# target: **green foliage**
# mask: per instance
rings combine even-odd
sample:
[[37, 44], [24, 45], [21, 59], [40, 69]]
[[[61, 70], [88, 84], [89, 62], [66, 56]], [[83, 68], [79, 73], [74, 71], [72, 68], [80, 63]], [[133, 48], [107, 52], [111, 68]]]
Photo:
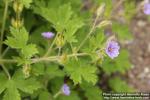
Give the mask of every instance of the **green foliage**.
[[122, 24], [118, 23], [113, 23], [112, 29], [114, 33], [115, 32], [120, 40], [128, 40], [132, 39], [132, 34], [129, 29], [127, 25]]
[[28, 44], [30, 45], [26, 45], [24, 48], [23, 47], [21, 51], [25, 58], [29, 58], [34, 57], [32, 56], [38, 53], [38, 52], [35, 44]]
[[37, 100], [52, 100], [53, 97], [52, 96], [48, 91], [42, 91], [39, 96], [39, 99]]
[[27, 8], [31, 7], [30, 6], [33, 1], [34, 0], [18, 0]]
[[0, 85], [1, 85], [0, 90], [0, 94], [5, 90], [7, 79], [4, 75], [4, 74], [1, 73], [0, 76], [0, 82], [1, 80]]
[[5, 94], [3, 98], [3, 100], [21, 100], [21, 98], [18, 90], [17, 89], [15, 84], [14, 81], [10, 80], [7, 82], [7, 84], [6, 88], [7, 88], [5, 92]]
[[[1, 42], [5, 43], [2, 47], [2, 54], [0, 51], [0, 66], [2, 65], [3, 70], [0, 70], [0, 99], [3, 98], [3, 100], [21, 100], [25, 97], [29, 97], [33, 100], [54, 100], [54, 94], [61, 92], [55, 99], [58, 100], [81, 100], [85, 99], [90, 100], [102, 100], [102, 91], [103, 91], [99, 85], [98, 87], [99, 82], [104, 81], [101, 78], [101, 71], [108, 75], [110, 79], [108, 84], [104, 84], [110, 87], [111, 91], [119, 92], [126, 91], [132, 91], [125, 82], [118, 78], [112, 78], [110, 75], [114, 73], [124, 74], [129, 69], [131, 65], [128, 59], [129, 57], [128, 51], [127, 51], [122, 48], [121, 49], [119, 56], [114, 59], [107, 58], [105, 52], [106, 42], [110, 39], [105, 34], [106, 27], [102, 27], [98, 28], [99, 22], [102, 22], [107, 19], [111, 20], [112, 17], [111, 14], [113, 8], [112, 4], [112, 0], [94, 0], [90, 2], [79, 0], [18, 0], [21, 4], [16, 3], [15, 8], [13, 4], [17, 0], [11, 1], [9, 3], [8, 12], [6, 18], [6, 23], [4, 31], [4, 37], [2, 37], [4, 41], [0, 41]], [[119, 40], [128, 40], [132, 37], [127, 25], [122, 25], [115, 21], [112, 25], [107, 27], [112, 28], [113, 33], [116, 33]], [[105, 3], [105, 11], [99, 17], [96, 21], [96, 26], [92, 26], [95, 19], [97, 11], [95, 8], [98, 8], [101, 3]], [[68, 97], [62, 91], [62, 86], [65, 82], [70, 88], [71, 93]], [[56, 35], [53, 38], [49, 39], [42, 37], [41, 32], [52, 32]], [[129, 7], [125, 3], [125, 14], [131, 14], [133, 10], [127, 12], [128, 8], [133, 8], [133, 3], [131, 3]], [[0, 13], [3, 13], [5, 6], [4, 2], [0, 4]], [[64, 44], [58, 49], [58, 44], [63, 41]], [[2, 20], [0, 20], [0, 27], [3, 25]], [[125, 17], [131, 18], [131, 15], [125, 15]], [[9, 19], [13, 17], [14, 22]], [[26, 8], [22, 9], [22, 4]], [[3, 15], [0, 15], [0, 19], [2, 19]], [[10, 79], [6, 77], [6, 76], [10, 76]]]
[[102, 89], [101, 91], [98, 87], [94, 86], [94, 87], [90, 84], [84, 83], [86, 84], [81, 84], [81, 88], [85, 91], [85, 95], [88, 99], [89, 100], [103, 100], [102, 95]]
[[[72, 42], [77, 42], [77, 40], [76, 40], [74, 35], [78, 29], [82, 27], [84, 24], [82, 20], [80, 20], [82, 19], [74, 15], [73, 14], [73, 10], [72, 12], [70, 4], [66, 4], [64, 5], [59, 7], [58, 9], [54, 8], [50, 9], [47, 7], [43, 7], [35, 8], [35, 12], [39, 14], [45, 18], [47, 20], [54, 25], [54, 27], [57, 31], [59, 33], [64, 33], [64, 36], [65, 40], [71, 43]], [[40, 13], [39, 11], [40, 9]]]
[[129, 59], [129, 55], [127, 51], [125, 50], [121, 50], [119, 55], [116, 59], [112, 60], [109, 58], [108, 58], [104, 61], [102, 65], [102, 69], [108, 74], [110, 74], [116, 72], [125, 73], [131, 66], [131, 65], [128, 59]]
[[28, 37], [28, 33], [24, 27], [20, 29], [16, 29], [12, 27], [11, 26], [10, 31], [12, 36], [8, 36], [6, 41], [5, 42], [7, 45], [13, 48], [15, 48], [19, 49], [25, 47], [27, 43], [29, 35]]
[[[38, 13], [46, 19], [51, 23], [52, 23], [58, 32], [63, 32], [65, 27], [64, 27], [67, 23], [69, 19], [70, 19], [73, 12], [72, 13], [71, 8], [69, 4], [68, 4], [61, 6], [57, 9], [52, 9], [54, 8], [50, 9], [45, 7], [40, 7], [37, 9], [35, 9], [35, 12]], [[36, 10], [40, 10], [40, 12], [38, 11]]]
[[82, 78], [88, 82], [93, 82], [91, 83], [95, 84], [97, 80], [97, 76], [95, 75], [96, 69], [94, 66], [89, 65], [86, 63], [79, 61], [73, 60], [71, 60], [66, 63], [64, 69], [65, 67], [65, 70], [72, 80], [73, 80], [74, 84], [77, 84], [82, 82]]
[[81, 19], [77, 18], [73, 18], [72, 20], [68, 21], [68, 22], [65, 28], [66, 32], [64, 34], [65, 40], [69, 42], [77, 42], [77, 40], [76, 40], [74, 35], [76, 31], [84, 25]]
[[50, 77], [50, 79], [57, 77], [64, 77], [65, 73], [61, 70], [59, 69], [58, 65], [54, 64], [51, 63], [51, 64], [47, 66], [45, 73], [49, 75], [48, 76]]
[[126, 82], [117, 77], [113, 78], [109, 80], [109, 85], [112, 89], [113, 91], [118, 92], [133, 92], [134, 91], [131, 87], [130, 88]]
[[126, 0], [124, 4], [124, 10], [125, 10], [124, 14], [125, 18], [129, 21], [132, 19], [136, 12], [136, 5], [135, 7], [136, 3], [135, 0]]
[[22, 74], [21, 70], [19, 70], [13, 75], [12, 79], [8, 80], [7, 79], [3, 74], [0, 75], [0, 79], [1, 79], [0, 81], [3, 81], [1, 84], [3, 84], [3, 88], [0, 89], [2, 93], [5, 89], [6, 89], [3, 99], [6, 100], [21, 100], [21, 97], [19, 92], [18, 89], [24, 92], [32, 94], [33, 92], [34, 91], [40, 88], [41, 87], [39, 82], [37, 82], [34, 78], [24, 79], [24, 75]]
[[79, 97], [76, 92], [72, 91], [71, 95], [67, 96], [63, 96], [63, 95], [56, 100], [83, 100], [80, 98]]

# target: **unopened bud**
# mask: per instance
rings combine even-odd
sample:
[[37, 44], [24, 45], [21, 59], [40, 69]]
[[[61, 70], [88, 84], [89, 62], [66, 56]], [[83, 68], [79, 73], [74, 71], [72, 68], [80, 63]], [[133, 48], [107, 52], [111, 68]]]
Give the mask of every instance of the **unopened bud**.
[[23, 25], [23, 20], [16, 20], [13, 18], [12, 17], [11, 23], [13, 27], [18, 28], [22, 27]]
[[102, 3], [98, 9], [97, 10], [97, 16], [99, 16], [104, 13], [105, 7], [105, 3]]
[[102, 27], [109, 26], [107, 25], [112, 25], [112, 22], [108, 20], [103, 20], [105, 21], [100, 22], [98, 26], [97, 27], [101, 28]]
[[61, 48], [65, 43], [65, 41], [63, 35], [60, 34], [57, 38], [56, 36], [56, 44], [58, 48]]
[[14, 1], [13, 6], [14, 11], [17, 13], [21, 13], [23, 9], [23, 4], [19, 2]]
[[30, 74], [31, 69], [29, 65], [24, 65], [23, 68], [23, 73], [25, 76], [25, 78], [27, 78], [31, 75]]
[[18, 21], [18, 28], [22, 27], [24, 22], [23, 18], [22, 20], [18, 20], [17, 23]]
[[11, 23], [13, 27], [17, 28], [18, 24], [17, 26], [17, 21], [13, 18], [12, 17]]

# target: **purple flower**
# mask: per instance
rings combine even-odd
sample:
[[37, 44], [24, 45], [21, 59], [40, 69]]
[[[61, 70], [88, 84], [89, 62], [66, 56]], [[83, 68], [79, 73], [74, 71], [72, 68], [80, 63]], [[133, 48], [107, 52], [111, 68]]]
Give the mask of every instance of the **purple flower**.
[[50, 32], [43, 32], [42, 35], [44, 38], [50, 39], [54, 37], [54, 33]]
[[144, 11], [143, 11], [146, 15], [150, 15], [150, 3], [145, 3], [144, 6]]
[[111, 58], [113, 59], [114, 58], [118, 56], [119, 55], [119, 51], [120, 47], [117, 42], [113, 41], [109, 41], [107, 44], [106, 48], [105, 49], [106, 54]]
[[64, 84], [61, 89], [62, 93], [66, 95], [70, 95], [70, 87], [66, 84]]

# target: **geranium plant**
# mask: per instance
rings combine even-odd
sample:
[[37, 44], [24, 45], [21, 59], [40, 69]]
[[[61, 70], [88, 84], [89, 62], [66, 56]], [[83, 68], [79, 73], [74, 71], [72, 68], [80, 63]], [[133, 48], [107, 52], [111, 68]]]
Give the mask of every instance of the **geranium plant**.
[[[0, 45], [0, 64], [1, 68], [0, 73], [0, 99], [7, 100], [19, 100], [23, 99], [36, 100], [84, 100], [87, 98], [89, 100], [102, 100], [102, 91], [105, 91], [98, 85], [103, 79], [102, 74], [106, 74], [109, 78], [107, 85], [111, 91], [121, 92], [126, 91], [132, 91], [132, 89], [123, 81], [118, 77], [112, 77], [111, 74], [118, 72], [123, 75], [131, 66], [128, 58], [129, 56], [127, 51], [123, 48], [121, 48], [121, 43], [132, 38], [126, 22], [126, 24], [120, 23], [115, 20], [115, 16], [112, 16], [113, 7], [112, 0], [92, 0], [88, 8], [85, 1], [79, 0], [2, 0], [0, 4], [0, 12], [2, 12], [0, 16], [0, 28], [1, 32]], [[128, 9], [134, 10], [134, 0], [128, 0], [124, 2], [125, 11], [123, 16], [128, 22], [134, 14], [133, 12], [129, 12]], [[111, 28], [112, 32], [106, 32], [107, 28]], [[131, 5], [128, 7], [126, 3]]]

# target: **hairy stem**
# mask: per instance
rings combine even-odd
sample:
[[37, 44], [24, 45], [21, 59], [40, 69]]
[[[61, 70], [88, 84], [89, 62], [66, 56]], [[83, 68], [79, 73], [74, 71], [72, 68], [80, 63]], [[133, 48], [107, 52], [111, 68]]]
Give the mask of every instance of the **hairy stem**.
[[61, 91], [60, 91], [56, 93], [53, 97], [56, 99], [61, 93]]
[[[0, 40], [0, 56], [1, 56], [2, 52], [2, 50], [3, 40], [5, 27], [7, 14], [8, 10], [8, 2], [9, 4], [8, 0], [5, 0], [5, 5], [3, 17], [3, 21], [2, 24], [3, 22], [2, 26]], [[2, 64], [0, 59], [0, 64], [4, 71], [8, 77], [8, 79], [11, 79], [11, 77], [8, 70], [7, 69], [4, 65], [3, 62]], [[0, 58], [1, 58], [1, 57], [0, 57]]]
[[0, 44], [0, 56], [2, 53], [2, 51], [3, 39], [5, 27], [7, 14], [8, 8], [8, 0], [5, 0], [5, 6], [3, 18], [3, 22], [1, 31]]
[[86, 41], [90, 36], [93, 32], [95, 28], [96, 24], [97, 21], [99, 16], [96, 16], [96, 17], [92, 26], [91, 30], [90, 31], [81, 43], [77, 49], [76, 52], [78, 52], [83, 45], [84, 45]]
[[2, 58], [5, 56], [8, 51], [9, 51], [10, 47], [7, 47], [2, 54]]
[[52, 49], [52, 48], [54, 45], [59, 33], [58, 32], [55, 38], [50, 46], [48, 50], [43, 57], [45, 57], [49, 55]]
[[[58, 59], [62, 57], [63, 56], [52, 56], [48, 57], [45, 57], [32, 59], [32, 63], [34, 63], [44, 61], [57, 61]], [[67, 58], [78, 56], [86, 56], [90, 54], [84, 53], [77, 53], [75, 54], [71, 54], [67, 55]]]
[[0, 59], [0, 64], [3, 63], [16, 63], [17, 61], [18, 60], [8, 59]]
[[7, 69], [4, 65], [5, 64], [1, 64], [1, 66], [4, 71], [8, 77], [9, 81], [11, 78], [11, 77], [8, 70]]

